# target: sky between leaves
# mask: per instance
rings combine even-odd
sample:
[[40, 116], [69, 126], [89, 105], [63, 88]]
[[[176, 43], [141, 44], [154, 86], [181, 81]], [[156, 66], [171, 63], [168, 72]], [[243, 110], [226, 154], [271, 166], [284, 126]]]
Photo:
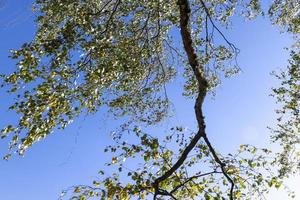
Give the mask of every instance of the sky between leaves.
[[[260, 18], [254, 21], [249, 22], [234, 20], [232, 30], [227, 31], [226, 35], [241, 51], [238, 57], [238, 61], [243, 71], [240, 75], [224, 82], [217, 90], [216, 98], [208, 97], [204, 106], [207, 123], [207, 132], [217, 150], [227, 153], [238, 148], [239, 143], [250, 143], [265, 146], [269, 132], [266, 126], [272, 126], [275, 122], [274, 110], [276, 106], [273, 99], [269, 95], [271, 91], [271, 87], [277, 84], [275, 78], [270, 75], [271, 71], [285, 66], [289, 53], [282, 48], [289, 46], [292, 42], [290, 36], [284, 34], [280, 34], [278, 29], [272, 27], [267, 19]], [[0, 160], [0, 199], [11, 200], [40, 200], [57, 199], [61, 191], [73, 185], [82, 184], [91, 184], [92, 180], [97, 176], [97, 172], [109, 158], [103, 151], [104, 146], [108, 143], [112, 142], [109, 133], [119, 122], [109, 119], [106, 113], [102, 112], [92, 116], [82, 116], [64, 131], [59, 131], [35, 145], [27, 152], [24, 158], [15, 156], [8, 162]], [[0, 0], [0, 74], [14, 70], [14, 64], [8, 57], [9, 49], [17, 48], [24, 42], [33, 39], [35, 27], [33, 22], [34, 18], [30, 8], [30, 1], [10, 0]], [[193, 102], [182, 97], [178, 86], [181, 80], [175, 80], [167, 89], [169, 97], [173, 102], [175, 110], [173, 116], [153, 130], [162, 133], [175, 124], [180, 124], [194, 129], [195, 123], [193, 108]], [[16, 115], [6, 110], [12, 99], [2, 90], [0, 94], [1, 101], [0, 108], [0, 127], [16, 119]], [[266, 198], [270, 200], [277, 200], [288, 199], [282, 191], [274, 191]], [[300, 177], [293, 177], [287, 183], [291, 188], [297, 190], [296, 185], [300, 183]], [[7, 148], [7, 141], [0, 139], [0, 156], [5, 155]], [[300, 191], [296, 191], [297, 196], [300, 200]]]

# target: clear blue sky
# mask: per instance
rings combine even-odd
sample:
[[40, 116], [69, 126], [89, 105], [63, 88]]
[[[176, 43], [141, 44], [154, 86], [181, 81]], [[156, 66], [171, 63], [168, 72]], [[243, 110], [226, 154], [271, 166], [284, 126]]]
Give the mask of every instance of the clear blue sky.
[[[268, 20], [259, 19], [252, 22], [235, 21], [232, 30], [228, 31], [227, 35], [241, 51], [238, 60], [243, 70], [242, 74], [224, 82], [222, 86], [218, 88], [216, 98], [206, 98], [205, 111], [207, 123], [207, 131], [212, 142], [220, 152], [228, 152], [237, 148], [239, 143], [252, 143], [260, 145], [264, 145], [269, 133], [266, 127], [272, 126], [275, 121], [274, 110], [275, 106], [273, 100], [269, 95], [272, 87], [276, 82], [275, 78], [270, 76], [270, 72], [284, 66], [288, 57], [287, 53], [283, 48], [291, 45], [291, 39], [286, 35], [280, 34], [277, 28], [271, 26]], [[90, 117], [82, 117], [64, 131], [56, 132], [44, 140], [36, 144], [26, 153], [24, 158], [15, 155], [9, 162], [0, 160], [0, 200], [48, 200], [57, 199], [62, 189], [78, 184], [91, 184], [92, 180], [97, 176], [97, 172], [108, 158], [103, 152], [103, 147], [111, 141], [109, 132], [116, 123], [107, 117], [104, 112]], [[0, 0], [0, 73], [8, 72], [14, 70], [14, 64], [8, 57], [8, 49], [17, 48], [24, 42], [33, 39], [35, 27], [29, 1], [11, 0]], [[193, 108], [193, 102], [182, 98], [177, 88], [181, 82], [177, 80], [173, 85], [168, 87], [169, 97], [173, 100], [176, 110], [173, 118], [166, 120], [165, 124], [158, 127], [161, 132], [167, 127], [179, 123], [184, 126], [195, 127]], [[1, 101], [0, 108], [0, 128], [7, 123], [16, 120], [16, 114], [7, 111], [7, 107], [12, 98], [2, 90], [0, 94]], [[7, 151], [7, 140], [0, 140], [0, 155], [4, 155]], [[281, 192], [269, 196], [270, 200], [286, 199]], [[294, 179], [294, 183], [290, 183], [292, 187], [296, 184]]]

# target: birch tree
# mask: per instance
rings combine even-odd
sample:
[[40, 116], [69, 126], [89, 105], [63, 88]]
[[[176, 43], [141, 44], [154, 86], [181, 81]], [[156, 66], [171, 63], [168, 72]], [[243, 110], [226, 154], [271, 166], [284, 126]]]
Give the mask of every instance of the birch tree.
[[[93, 114], [105, 108], [118, 119], [126, 119], [113, 136], [116, 145], [106, 146], [105, 151], [113, 157], [108, 165], [114, 173], [107, 174], [103, 171], [99, 170], [99, 178], [89, 185], [74, 186], [62, 193], [62, 198], [78, 199], [82, 200], [90, 198], [103, 199], [202, 199], [210, 200], [235, 199], [264, 199], [264, 194], [272, 187], [280, 188], [285, 177], [298, 171], [299, 162], [299, 44], [297, 36], [300, 27], [299, 8], [300, 2], [296, 0], [285, 1], [275, 0], [268, 4], [268, 10], [262, 9], [262, 2], [258, 0], [97, 0], [36, 0], [33, 6], [36, 18], [37, 31], [33, 40], [22, 45], [19, 49], [11, 51], [11, 58], [17, 61], [14, 73], [2, 75], [2, 87], [17, 98], [10, 108], [15, 111], [20, 118], [17, 122], [8, 125], [1, 130], [1, 138], [9, 140], [9, 153], [3, 158], [8, 159], [15, 152], [22, 155], [35, 143], [51, 134], [56, 129], [63, 129], [79, 116], [85, 113]], [[284, 72], [276, 75], [282, 82], [282, 87], [273, 89], [274, 95], [282, 106], [278, 111], [278, 127], [274, 127], [272, 140], [282, 145], [284, 151], [274, 155], [268, 148], [260, 148], [247, 144], [241, 144], [240, 149], [227, 155], [222, 155], [211, 143], [206, 129], [203, 103], [207, 98], [224, 79], [238, 73], [240, 69], [236, 60], [239, 50], [226, 36], [224, 30], [231, 26], [233, 17], [253, 19], [260, 15], [269, 16], [272, 22], [295, 36], [295, 45], [291, 49], [290, 64]], [[198, 130], [186, 130], [180, 124], [161, 137], [154, 137], [145, 127], [154, 126], [170, 116], [170, 101], [165, 87], [177, 76], [184, 78], [183, 95], [194, 100], [194, 109]], [[133, 169], [127, 169], [125, 160], [135, 160], [138, 165]], [[133, 139], [129, 141], [125, 140], [129, 134]]]

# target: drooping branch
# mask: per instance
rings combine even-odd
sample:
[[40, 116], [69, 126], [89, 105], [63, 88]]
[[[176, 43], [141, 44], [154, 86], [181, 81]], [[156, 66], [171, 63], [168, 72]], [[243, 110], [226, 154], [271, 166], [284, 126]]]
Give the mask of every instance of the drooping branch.
[[[217, 30], [217, 31], [221, 36], [223, 39], [230, 47], [235, 54], [238, 54], [240, 50], [232, 43], [227, 39], [227, 38], [217, 26], [214, 22], [211, 15], [210, 14], [208, 9], [203, 0], [200, 0], [201, 4], [201, 5], [203, 8], [206, 14], [206, 27], [207, 25], [207, 18], [208, 18], [213, 28]], [[207, 26], [206, 29], [207, 31]]]

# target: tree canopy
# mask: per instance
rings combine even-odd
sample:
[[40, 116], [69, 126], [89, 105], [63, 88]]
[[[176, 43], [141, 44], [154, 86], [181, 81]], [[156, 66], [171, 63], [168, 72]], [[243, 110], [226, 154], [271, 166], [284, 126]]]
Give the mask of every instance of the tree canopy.
[[[85, 113], [93, 114], [104, 108], [124, 122], [113, 135], [115, 145], [106, 146], [105, 152], [110, 152], [113, 156], [110, 163], [112, 176], [99, 171], [100, 179], [94, 181], [91, 186], [74, 186], [71, 190], [63, 191], [62, 198], [79, 199], [95, 198], [104, 199], [205, 199], [209, 200], [228, 199], [264, 199], [263, 194], [273, 187], [280, 188], [285, 178], [299, 170], [300, 153], [299, 149], [300, 137], [299, 101], [300, 97], [300, 57], [299, 53], [300, 13], [299, 0], [282, 1], [274, 0], [270, 4], [257, 0], [126, 0], [36, 0], [33, 7], [36, 17], [37, 30], [34, 39], [16, 50], [11, 50], [11, 58], [17, 61], [14, 73], [2, 75], [2, 86], [16, 99], [9, 109], [14, 110], [20, 118], [16, 123], [9, 124], [1, 130], [1, 138], [9, 138], [9, 153], [3, 158], [8, 159], [15, 152], [23, 155], [28, 148], [57, 129], [63, 129], [79, 116]], [[273, 133], [271, 141], [279, 143], [282, 147], [282, 152], [274, 153], [267, 148], [258, 148], [249, 144], [241, 144], [240, 149], [227, 155], [222, 155], [210, 142], [202, 109], [207, 94], [213, 94], [222, 80], [238, 73], [240, 69], [236, 59], [240, 50], [224, 35], [224, 30], [230, 27], [234, 18], [239, 17], [253, 20], [258, 16], [266, 16], [283, 31], [294, 35], [295, 43], [290, 49], [289, 65], [281, 72], [274, 73], [281, 82], [281, 86], [273, 89], [273, 94], [281, 107], [277, 110], [278, 120], [277, 127], [270, 128]], [[147, 132], [147, 126], [154, 126], [170, 116], [170, 102], [165, 86], [179, 75], [184, 81], [182, 95], [195, 100], [195, 114], [198, 130], [188, 130], [179, 125], [171, 129], [169, 133], [159, 137]], [[127, 169], [124, 165], [124, 160], [135, 160], [137, 164], [134, 169]]]

